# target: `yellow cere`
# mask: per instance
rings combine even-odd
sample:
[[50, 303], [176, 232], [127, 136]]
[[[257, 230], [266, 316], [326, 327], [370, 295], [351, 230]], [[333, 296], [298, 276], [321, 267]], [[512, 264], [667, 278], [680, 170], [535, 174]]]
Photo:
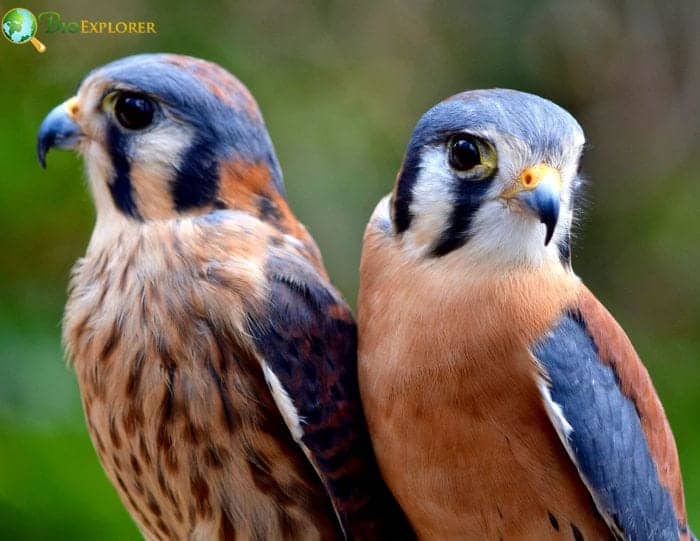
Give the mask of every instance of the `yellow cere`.
[[64, 103], [65, 108], [69, 116], [75, 121], [79, 108], [78, 104], [78, 100], [76, 96], [73, 96]]
[[523, 190], [532, 190], [545, 180], [554, 182], [557, 188], [561, 188], [561, 177], [559, 171], [555, 168], [543, 163], [525, 169], [519, 176], [519, 182]]

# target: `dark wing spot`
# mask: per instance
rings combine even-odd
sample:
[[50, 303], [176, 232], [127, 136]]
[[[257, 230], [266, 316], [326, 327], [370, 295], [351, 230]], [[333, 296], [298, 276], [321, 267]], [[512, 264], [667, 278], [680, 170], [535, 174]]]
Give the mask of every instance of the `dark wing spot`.
[[554, 515], [550, 512], [548, 510], [548, 517], [550, 522], [552, 526], [555, 530], [559, 531], [559, 525], [558, 521]]
[[571, 527], [573, 535], [575, 541], [584, 541], [584, 537], [578, 527], [572, 523], [571, 522]]

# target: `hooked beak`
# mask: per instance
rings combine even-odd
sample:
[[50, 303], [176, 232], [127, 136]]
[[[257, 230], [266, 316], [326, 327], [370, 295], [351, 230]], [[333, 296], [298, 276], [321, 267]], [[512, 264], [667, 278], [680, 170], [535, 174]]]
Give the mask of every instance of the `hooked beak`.
[[516, 185], [502, 194], [504, 199], [516, 199], [527, 209], [533, 212], [546, 227], [545, 246], [549, 244], [558, 221], [560, 206], [561, 178], [558, 170], [546, 164], [542, 163], [526, 169], [519, 175]]
[[75, 121], [75, 116], [78, 110], [77, 99], [73, 97], [53, 109], [45, 118], [40, 126], [37, 141], [37, 154], [39, 162], [43, 168], [46, 168], [46, 156], [49, 150], [54, 147], [62, 149], [75, 149], [83, 136], [81, 129]]

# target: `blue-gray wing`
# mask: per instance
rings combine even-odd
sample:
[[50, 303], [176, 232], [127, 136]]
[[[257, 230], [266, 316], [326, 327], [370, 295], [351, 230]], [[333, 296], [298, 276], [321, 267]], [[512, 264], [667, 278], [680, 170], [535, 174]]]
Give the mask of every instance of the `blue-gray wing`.
[[670, 492], [660, 481], [659, 466], [650, 449], [635, 401], [625, 394], [615, 365], [604, 360], [580, 310], [572, 310], [564, 315], [552, 330], [533, 346], [532, 352], [541, 365], [544, 375], [542, 390], [550, 418], [603, 518], [618, 537], [633, 540], [677, 540], [688, 535], [687, 524], [678, 516]]

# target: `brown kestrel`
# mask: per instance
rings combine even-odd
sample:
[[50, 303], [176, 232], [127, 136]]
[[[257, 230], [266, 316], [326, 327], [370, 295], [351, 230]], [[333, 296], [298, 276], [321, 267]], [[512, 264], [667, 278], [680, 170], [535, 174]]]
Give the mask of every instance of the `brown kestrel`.
[[105, 471], [146, 539], [375, 539], [403, 529], [402, 517], [379, 477], [359, 400], [356, 370], [356, 328], [348, 307], [329, 281], [314, 241], [292, 213], [285, 199], [281, 172], [260, 112], [253, 97], [237, 79], [218, 66], [198, 59], [173, 55], [140, 55], [113, 62], [88, 74], [75, 96], [52, 111], [39, 129], [38, 152], [41, 163], [51, 147], [76, 149], [83, 155], [97, 212], [95, 227], [86, 252], [73, 269], [64, 321], [64, 343], [77, 373], [89, 432]]

